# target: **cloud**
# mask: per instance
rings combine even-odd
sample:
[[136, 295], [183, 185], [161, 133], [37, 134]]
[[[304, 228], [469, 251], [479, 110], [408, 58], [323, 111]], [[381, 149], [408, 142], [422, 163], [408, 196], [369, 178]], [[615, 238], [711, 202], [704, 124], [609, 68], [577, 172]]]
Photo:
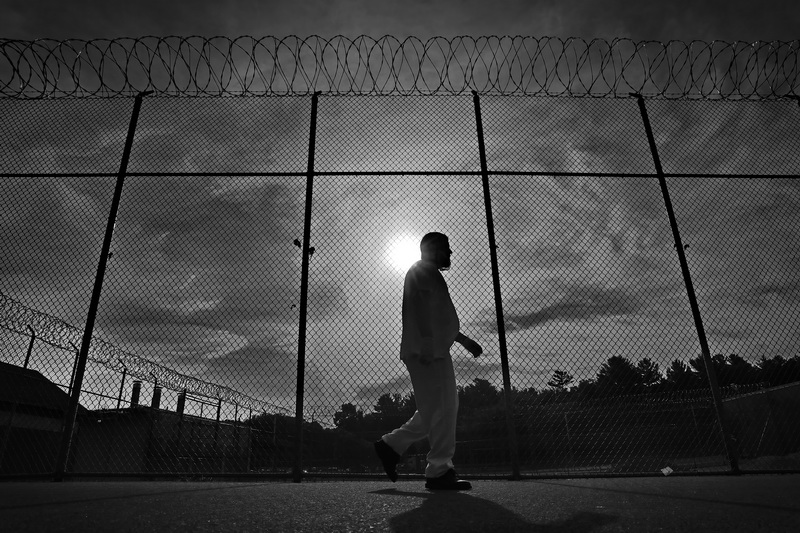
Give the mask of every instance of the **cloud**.
[[744, 180], [717, 179], [713, 180], [676, 180], [671, 184], [677, 198], [686, 202], [675, 210], [679, 225], [685, 229], [685, 241], [688, 246], [687, 254], [700, 290], [737, 293], [745, 297], [763, 292], [768, 286], [772, 291], [784, 288], [790, 292], [797, 282], [797, 258], [800, 253], [797, 243], [797, 234], [800, 223], [798, 212], [800, 197], [797, 186], [788, 180]]
[[648, 101], [647, 108], [657, 142], [659, 155], [665, 172], [679, 174], [704, 173], [713, 174], [792, 175], [800, 162], [800, 156], [791, 144], [790, 139], [800, 128], [797, 118], [796, 103], [787, 99], [786, 101], [669, 101], [658, 100]]
[[[140, 181], [130, 189], [117, 243], [114, 268], [110, 268], [105, 290], [109, 296], [101, 309], [100, 323], [106, 330], [129, 334], [134, 341], [138, 330], [129, 328], [132, 324], [172, 324], [177, 328], [190, 324], [252, 338], [255, 334], [254, 325], [279, 324], [295, 321], [299, 302], [299, 252], [292, 244], [292, 238], [300, 229], [296, 222], [295, 192], [289, 187], [265, 179], [257, 184], [251, 181], [235, 186], [228, 180], [194, 180], [190, 178], [162, 178]], [[312, 283], [309, 295], [310, 319], [345, 313], [349, 305], [342, 289], [331, 283]]]
[[713, 353], [737, 353], [745, 357], [788, 355], [796, 351], [798, 339], [790, 326], [789, 317], [794, 316], [798, 306], [798, 285], [800, 281], [798, 233], [800, 229], [800, 198], [796, 185], [790, 180], [680, 180], [673, 184], [677, 197], [704, 199], [695, 203], [697, 211], [679, 210], [679, 223], [686, 227], [687, 256], [704, 323], [711, 332], [709, 342]]
[[[300, 254], [291, 241], [302, 233], [304, 181], [290, 177], [128, 176], [123, 193], [95, 333], [141, 356], [157, 360], [180, 371], [199, 377], [214, 361], [263, 342], [264, 334], [273, 335], [295, 350], [297, 332], [285, 324], [296, 323], [299, 300]], [[2, 181], [2, 240], [4, 252], [0, 268], [4, 290], [38, 308], [74, 322], [84, 320], [79, 308], [88, 301], [106, 221], [113, 178], [32, 179]], [[307, 133], [301, 120], [310, 102], [291, 99], [204, 102], [179, 102], [154, 99], [144, 104], [129, 171], [296, 171], [305, 167]], [[124, 128], [107, 119], [104, 126], [92, 128], [77, 143], [64, 128], [57, 134], [37, 136], [35, 129], [25, 130], [43, 108], [21, 104], [14, 111], [27, 120], [13, 120], [17, 127], [6, 138], [23, 139], [9, 164], [21, 172], [64, 172], [102, 169], [112, 154], [118, 166]], [[313, 320], [346, 313], [349, 304], [341, 287], [323, 281], [310, 285], [309, 317]], [[66, 317], [62, 300], [73, 302]]]
[[[205, 371], [196, 376], [201, 379], [232, 388], [238, 392], [283, 406], [294, 405], [296, 386], [297, 359], [295, 354], [269, 341], [260, 341], [206, 361]], [[306, 370], [310, 375], [314, 375], [314, 369], [310, 367]]]
[[4, 275], [26, 273], [36, 270], [36, 276], [53, 280], [64, 280], [79, 274], [82, 269], [90, 270], [99, 250], [94, 247], [98, 234], [102, 234], [103, 219], [102, 208], [97, 199], [81, 191], [81, 181], [88, 185], [97, 180], [61, 180], [4, 178], [0, 184], [0, 231], [0, 246], [3, 250], [0, 273]]
[[[306, 172], [310, 97], [254, 98], [237, 99], [217, 98], [176, 99], [166, 98], [147, 98], [143, 102], [129, 168], [129, 172], [200, 172], [300, 172]], [[238, 178], [238, 184], [247, 183], [247, 178]]]
[[362, 386], [356, 390], [352, 401], [358, 405], [370, 410], [375, 404], [379, 397], [385, 394], [399, 394], [403, 396], [409, 393], [412, 389], [410, 378], [407, 373], [396, 376], [390, 380], [377, 382]]
[[[555, 184], [545, 178], [527, 181], [528, 187], [505, 201], [498, 194], [498, 206], [512, 208], [516, 214], [510, 229], [518, 239], [507, 239], [499, 249], [510, 362], [517, 367], [511, 379], [520, 384], [540, 370], [558, 368], [569, 371], [579, 379], [594, 377], [600, 364], [615, 354], [636, 362], [646, 356], [664, 366], [673, 360], [699, 356], [700, 348], [676, 254], [672, 246], [663, 211], [653, 210], [648, 217], [632, 200], [638, 197], [615, 189], [613, 179], [596, 179], [587, 192], [567, 181]], [[790, 317], [797, 313], [798, 301], [798, 194], [792, 180], [740, 179], [673, 179], [669, 183], [701, 312], [712, 353], [736, 353], [750, 360], [794, 353], [800, 340], [790, 327]], [[483, 323], [490, 333], [497, 330], [491, 313]], [[534, 377], [533, 385], [545, 386]], [[639, 181], [619, 180], [634, 185]]]
[[[313, 0], [297, 3], [268, 3], [246, 0], [221, 6], [207, 0], [194, 2], [192, 10], [154, 0], [145, 0], [135, 5], [111, 6], [99, 0], [85, 0], [71, 4], [68, 10], [61, 2], [46, 0], [32, 4], [18, 0], [11, 0], [0, 28], [4, 36], [14, 38], [48, 37], [71, 38], [155, 35], [342, 35], [354, 36], [362, 34], [428, 37], [434, 35], [520, 35], [601, 38], [629, 37], [637, 39], [721, 39], [736, 40], [778, 39], [789, 40], [797, 38], [793, 23], [797, 18], [796, 2], [781, 0], [759, 4], [716, 0], [700, 3], [683, 0], [667, 3], [632, 4], [621, 0], [594, 1], [566, 0], [556, 3], [542, 1], [498, 0], [490, 4], [479, 0], [440, 2], [410, 0], [400, 3], [378, 3], [367, 0]], [[773, 13], [785, 14], [776, 18]]]
[[[646, 356], [664, 366], [676, 358], [696, 357], [701, 352], [657, 180], [646, 178], [527, 176], [492, 176], [492, 192], [509, 356], [514, 386], [544, 386], [555, 368], [569, 371], [578, 379], [593, 378], [601, 364], [615, 354], [636, 362]], [[752, 359], [796, 352], [798, 338], [787, 327], [797, 305], [798, 209], [798, 189], [793, 180], [670, 178], [668, 182], [712, 353], [736, 353]], [[786, 172], [797, 165], [783, 139], [799, 130], [785, 105], [744, 106], [657, 102], [653, 107], [654, 126], [665, 165], [672, 172]], [[547, 102], [543, 109], [530, 106], [514, 110], [490, 103], [494, 136], [489, 148], [489, 170], [633, 172], [649, 155], [633, 132], [609, 135], [623, 124], [635, 124], [636, 117], [606, 107], [606, 114], [589, 111], [597, 128], [581, 122], [577, 106]], [[516, 117], [527, 116], [528, 133], [517, 146], [506, 133], [503, 117], [511, 110]], [[475, 321], [490, 336], [497, 333], [494, 312], [487, 306]], [[568, 131], [556, 118], [571, 117]], [[627, 163], [609, 152], [631, 158]]]
[[0, 290], [27, 305], [72, 324], [79, 325], [85, 321], [93, 286], [106, 218], [103, 212], [107, 207], [97, 190], [108, 182], [102, 179], [70, 178], [48, 179], [42, 178], [4, 178], [0, 184]]
[[626, 189], [620, 179], [587, 177], [570, 179], [546, 177], [502, 180], [496, 187], [496, 210], [498, 237], [502, 244], [499, 254], [503, 271], [507, 318], [511, 328], [530, 328], [550, 320], [582, 320], [605, 316], [632, 314], [648, 306], [652, 300], [668, 293], [678, 280], [670, 273], [668, 235], [661, 213], [651, 210], [651, 196], [641, 194], [640, 182], [633, 180]]
[[634, 313], [642, 307], [642, 303], [624, 292], [616, 290], [606, 290], [590, 287], [577, 286], [567, 290], [567, 294], [555, 305], [545, 307], [532, 313], [517, 315], [511, 314], [506, 317], [506, 325], [509, 329], [534, 327], [549, 320], [583, 320], [595, 317], [621, 315]]
[[247, 338], [230, 332], [192, 324], [153, 321], [146, 323], [132, 323], [110, 329], [101, 329], [97, 332], [100, 336], [124, 350], [165, 366], [177, 372], [193, 376], [204, 375], [211, 361], [248, 346], [249, 342]]

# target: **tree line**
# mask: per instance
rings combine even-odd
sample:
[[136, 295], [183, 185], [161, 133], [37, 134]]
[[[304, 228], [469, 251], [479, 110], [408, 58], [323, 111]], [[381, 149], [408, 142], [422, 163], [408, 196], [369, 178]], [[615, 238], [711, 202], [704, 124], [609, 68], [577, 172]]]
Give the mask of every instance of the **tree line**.
[[[567, 460], [586, 465], [640, 460], [645, 457], [700, 457], [719, 454], [715, 413], [708, 402], [682, 402], [680, 392], [685, 391], [690, 399], [697, 390], [703, 398], [709, 395], [705, 364], [701, 356], [686, 362], [675, 360], [664, 370], [647, 357], [635, 363], [625, 357], [613, 356], [604, 363], [593, 378], [576, 381], [567, 370], [555, 370], [544, 388], [511, 388], [511, 399], [520, 459], [541, 466], [562, 467]], [[371, 410], [364, 410], [355, 403], [345, 403], [333, 416], [334, 429], [324, 428], [315, 422], [304, 422], [303, 456], [308, 469], [329, 468], [354, 472], [380, 472], [381, 468], [374, 455], [371, 442], [410, 419], [416, 408], [413, 391], [405, 394], [387, 393], [380, 396]], [[488, 380], [477, 378], [470, 383], [459, 387], [459, 464], [505, 464], [509, 461], [503, 392]], [[721, 387], [744, 386], [771, 387], [800, 381], [800, 356], [788, 359], [778, 356], [751, 363], [734, 354], [711, 356], [711, 362]], [[253, 428], [250, 466], [253, 471], [289, 471], [294, 453], [295, 439], [293, 417], [263, 413], [248, 420], [247, 424]], [[426, 453], [428, 443], [420, 442], [409, 449], [409, 456]], [[661, 396], [667, 401], [650, 401]]]
[[[515, 406], [545, 403], [549, 400], [558, 401], [578, 401], [638, 394], [650, 394], [709, 389], [708, 375], [703, 358], [699, 356], [686, 362], [676, 359], [663, 371], [657, 363], [646, 357], [636, 363], [625, 357], [613, 356], [602, 365], [593, 379], [582, 379], [576, 383], [574, 377], [566, 370], [555, 370], [545, 389], [539, 390], [533, 387], [524, 389], [512, 388], [511, 397]], [[757, 385], [768, 387], [800, 381], [800, 356], [788, 359], [778, 356], [771, 358], [763, 357], [754, 364], [735, 354], [726, 355], [718, 354], [709, 358], [720, 387]], [[414, 396], [412, 391], [405, 395], [387, 393], [379, 397], [371, 412], [366, 412], [352, 403], [343, 404], [334, 416], [334, 423], [337, 428], [355, 432], [368, 432], [391, 429], [411, 417], [415, 410]], [[503, 393], [487, 380], [476, 378], [471, 384], [458, 387], [460, 418], [469, 419], [470, 413], [501, 404]]]

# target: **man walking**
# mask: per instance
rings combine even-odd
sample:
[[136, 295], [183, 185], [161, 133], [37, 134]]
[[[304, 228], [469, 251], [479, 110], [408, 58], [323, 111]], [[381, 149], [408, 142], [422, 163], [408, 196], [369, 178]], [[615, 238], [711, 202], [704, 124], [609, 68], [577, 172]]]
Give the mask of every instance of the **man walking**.
[[393, 482], [397, 479], [396, 467], [401, 455], [413, 443], [427, 437], [430, 444], [425, 473], [426, 488], [434, 490], [466, 490], [472, 487], [468, 481], [457, 479], [452, 460], [455, 451], [458, 396], [450, 349], [454, 342], [461, 343], [475, 358], [482, 354], [481, 345], [459, 332], [460, 324], [445, 281], [440, 271], [449, 269], [451, 253], [448, 236], [434, 232], [425, 235], [420, 242], [421, 259], [408, 270], [404, 284], [402, 314], [403, 327], [400, 355], [408, 370], [412, 382], [417, 410], [405, 424], [375, 442], [375, 448], [387, 474]]

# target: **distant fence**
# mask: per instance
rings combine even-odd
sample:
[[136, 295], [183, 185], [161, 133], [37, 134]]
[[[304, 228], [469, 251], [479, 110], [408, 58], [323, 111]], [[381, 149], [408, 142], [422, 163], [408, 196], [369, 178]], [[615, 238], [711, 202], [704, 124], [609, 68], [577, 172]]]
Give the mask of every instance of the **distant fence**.
[[[464, 474], [506, 477], [728, 471], [797, 471], [800, 467], [796, 406], [800, 359], [797, 331], [800, 241], [798, 43], [642, 43], [520, 38], [384, 39], [167, 38], [101, 41], [0, 41], [0, 244], [0, 338], [4, 388], [0, 394], [0, 475], [261, 475], [265, 476], [380, 475], [370, 443], [414, 413], [412, 388], [398, 357], [402, 279], [422, 234], [436, 229], [450, 235], [454, 266], [446, 276], [465, 332], [478, 339], [487, 354], [476, 360], [453, 348], [460, 400], [456, 461]], [[425, 442], [410, 450], [401, 471], [414, 475], [424, 466]]]

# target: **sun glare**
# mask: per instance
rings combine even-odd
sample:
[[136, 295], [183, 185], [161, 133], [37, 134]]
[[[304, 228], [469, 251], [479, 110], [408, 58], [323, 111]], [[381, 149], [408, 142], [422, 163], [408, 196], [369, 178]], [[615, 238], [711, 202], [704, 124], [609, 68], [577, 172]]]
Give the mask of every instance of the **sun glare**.
[[389, 262], [394, 269], [403, 272], [407, 271], [413, 263], [420, 259], [420, 253], [418, 240], [406, 235], [402, 235], [394, 238], [389, 247], [387, 255]]

